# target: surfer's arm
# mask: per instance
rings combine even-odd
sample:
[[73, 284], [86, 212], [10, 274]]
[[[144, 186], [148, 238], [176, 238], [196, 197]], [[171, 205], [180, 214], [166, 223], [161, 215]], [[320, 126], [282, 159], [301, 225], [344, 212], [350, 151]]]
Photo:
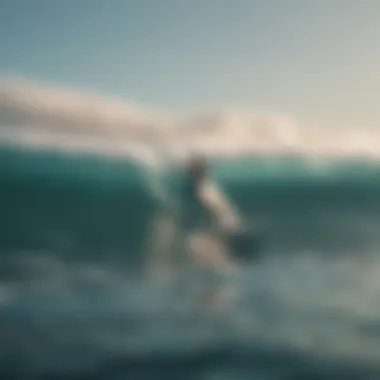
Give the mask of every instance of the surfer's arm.
[[213, 223], [215, 227], [220, 228], [235, 228], [239, 226], [239, 221], [232, 207], [224, 197], [221, 197], [220, 193], [215, 192], [214, 188], [200, 187], [198, 190], [198, 197], [203, 206], [211, 218]]
[[204, 201], [202, 201], [203, 206], [206, 210], [211, 219], [214, 226], [221, 226], [223, 223], [222, 218], [219, 211], [216, 206], [212, 204]]

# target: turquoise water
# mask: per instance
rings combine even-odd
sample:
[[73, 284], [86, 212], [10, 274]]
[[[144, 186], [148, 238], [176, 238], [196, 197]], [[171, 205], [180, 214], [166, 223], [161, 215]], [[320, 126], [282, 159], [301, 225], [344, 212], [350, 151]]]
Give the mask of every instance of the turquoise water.
[[373, 379], [380, 376], [380, 280], [380, 179], [380, 166], [363, 162], [309, 161], [293, 158], [250, 159], [212, 162], [214, 179], [237, 207], [246, 223], [258, 222], [266, 226], [266, 241], [259, 261], [248, 265], [233, 279], [238, 298], [228, 311], [211, 318], [191, 309], [176, 308], [175, 293], [166, 285], [146, 281], [144, 270], [151, 256], [152, 241], [151, 231], [157, 217], [172, 209], [185, 208], [184, 180], [179, 170], [155, 171], [131, 159], [3, 147], [0, 151], [0, 282], [0, 311], [1, 329], [0, 370], [5, 378], [57, 378], [220, 379]]

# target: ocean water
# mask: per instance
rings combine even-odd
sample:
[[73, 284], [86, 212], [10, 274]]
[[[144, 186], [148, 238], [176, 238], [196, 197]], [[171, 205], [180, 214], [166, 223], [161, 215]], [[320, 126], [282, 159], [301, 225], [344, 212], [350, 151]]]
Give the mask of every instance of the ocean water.
[[259, 257], [245, 265], [227, 281], [235, 294], [218, 313], [206, 312], [197, 300], [178, 290], [182, 274], [178, 268], [176, 280], [163, 281], [151, 275], [156, 258], [154, 254], [165, 231], [165, 218], [172, 206], [181, 208], [181, 172], [179, 168], [166, 167], [158, 170], [127, 157], [22, 147], [3, 144], [0, 153], [0, 372], [3, 379], [197, 379], [201, 380], [380, 379], [380, 165], [366, 161], [328, 159], [313, 160], [292, 157], [238, 158], [211, 161], [214, 179], [236, 206], [244, 221], [264, 226], [265, 238]]

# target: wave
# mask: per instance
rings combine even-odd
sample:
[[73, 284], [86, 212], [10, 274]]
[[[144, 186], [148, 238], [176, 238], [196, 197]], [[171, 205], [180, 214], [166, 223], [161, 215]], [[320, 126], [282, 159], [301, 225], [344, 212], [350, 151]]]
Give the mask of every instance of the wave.
[[[28, 150], [10, 147], [0, 149], [0, 206], [2, 211], [0, 221], [0, 252], [8, 255], [28, 251], [46, 252], [72, 259], [126, 260], [134, 268], [141, 265], [147, 254], [150, 232], [156, 223], [160, 223], [160, 215], [167, 213], [173, 203], [180, 207], [186, 207], [183, 189], [184, 179], [180, 169], [171, 167], [165, 171], [156, 171], [133, 160], [84, 154], [70, 154], [61, 152]], [[212, 161], [215, 180], [237, 207], [246, 223], [262, 223], [266, 226], [267, 246], [272, 250], [279, 249], [290, 252], [308, 250], [333, 253], [357, 251], [358, 247], [369, 249], [379, 244], [378, 231], [380, 224], [380, 203], [378, 199], [380, 166], [361, 163], [343, 164], [339, 162], [316, 166], [300, 160], [254, 159], [235, 161]]]

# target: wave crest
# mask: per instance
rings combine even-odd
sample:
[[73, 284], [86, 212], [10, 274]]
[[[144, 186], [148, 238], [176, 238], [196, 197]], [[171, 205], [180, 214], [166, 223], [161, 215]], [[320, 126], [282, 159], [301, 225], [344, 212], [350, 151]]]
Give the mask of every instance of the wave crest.
[[24, 80], [7, 79], [0, 81], [0, 142], [77, 149], [94, 149], [103, 153], [126, 154], [154, 162], [159, 157], [183, 158], [195, 150], [200, 151], [207, 155], [226, 156], [268, 155], [279, 154], [312, 157], [331, 156], [343, 158], [357, 156], [371, 159], [380, 157], [380, 148], [377, 142], [380, 136], [380, 132], [372, 128], [312, 126], [301, 126], [289, 115], [274, 115], [250, 111], [230, 110], [217, 111], [188, 117], [177, 117], [154, 110], [141, 108], [123, 100], [104, 97], [93, 93], [83, 93], [65, 90]]

